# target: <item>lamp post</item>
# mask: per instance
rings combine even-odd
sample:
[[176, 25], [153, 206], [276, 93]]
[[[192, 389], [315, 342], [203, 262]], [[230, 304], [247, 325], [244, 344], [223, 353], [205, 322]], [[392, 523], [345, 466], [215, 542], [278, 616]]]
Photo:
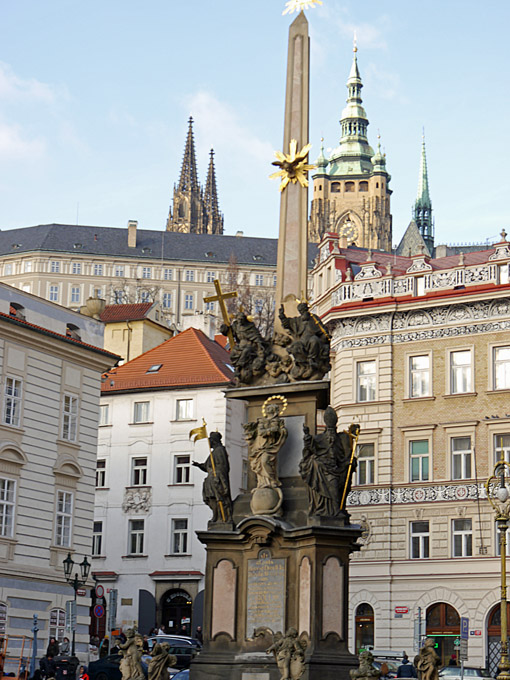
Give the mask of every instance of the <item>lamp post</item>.
[[501, 627], [501, 649], [497, 680], [510, 680], [510, 664], [508, 652], [507, 592], [506, 573], [506, 559], [507, 533], [510, 516], [510, 492], [508, 484], [510, 483], [510, 463], [504, 460], [499, 460], [494, 467], [493, 473], [486, 483], [486, 490], [488, 498], [495, 512], [500, 541], [499, 540], [501, 565], [501, 607], [500, 611]]
[[72, 631], [72, 640], [71, 655], [75, 657], [75, 643], [77, 608], [77, 591], [85, 585], [89, 574], [91, 565], [88, 561], [86, 556], [84, 556], [83, 561], [78, 565], [80, 569], [80, 578], [77, 571], [75, 572], [73, 578], [73, 570], [75, 563], [69, 552], [67, 558], [63, 560], [64, 570], [64, 574], [67, 582], [73, 587], [74, 593], [74, 615], [75, 619]]

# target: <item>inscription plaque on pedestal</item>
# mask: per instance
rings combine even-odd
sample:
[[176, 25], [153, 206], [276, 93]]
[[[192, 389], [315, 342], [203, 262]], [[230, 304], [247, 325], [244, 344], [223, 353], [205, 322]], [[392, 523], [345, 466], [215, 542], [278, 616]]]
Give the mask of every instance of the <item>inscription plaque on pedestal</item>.
[[251, 637], [255, 629], [262, 626], [270, 628], [274, 632], [285, 630], [285, 598], [286, 580], [285, 559], [273, 559], [269, 550], [265, 549], [260, 551], [258, 558], [248, 560], [247, 601], [246, 605], [247, 613], [247, 623], [246, 628], [247, 636]]

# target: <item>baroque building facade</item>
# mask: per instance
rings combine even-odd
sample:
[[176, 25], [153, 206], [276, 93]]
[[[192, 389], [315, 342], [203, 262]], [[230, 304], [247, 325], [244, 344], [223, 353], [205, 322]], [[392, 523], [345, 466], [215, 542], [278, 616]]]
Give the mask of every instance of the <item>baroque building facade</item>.
[[347, 82], [348, 95], [347, 104], [341, 115], [341, 135], [339, 146], [333, 150], [329, 158], [325, 158], [323, 144], [316, 164], [317, 168], [313, 175], [313, 189], [309, 225], [309, 239], [318, 243], [327, 232], [336, 232], [347, 238], [349, 244], [353, 243], [360, 247], [392, 251], [392, 220], [390, 206], [391, 191], [389, 184], [391, 178], [386, 168], [386, 160], [379, 143], [376, 154], [368, 142], [367, 131], [369, 121], [362, 105], [361, 90], [363, 86], [357, 62], [357, 49], [355, 46], [352, 66]]
[[421, 621], [421, 633], [435, 638], [443, 664], [456, 652], [455, 641], [460, 632], [460, 617], [469, 617], [469, 665], [487, 666], [494, 676], [498, 655], [500, 580], [499, 547], [494, 514], [483, 487], [497, 460], [510, 458], [510, 415], [507, 402], [510, 394], [510, 246], [503, 231], [501, 242], [488, 250], [432, 259], [422, 253], [411, 258], [347, 247], [337, 234], [327, 234], [320, 245], [319, 263], [312, 273], [315, 307], [332, 333], [332, 401], [345, 427], [352, 421], [361, 423], [356, 479], [347, 502], [352, 519], [364, 528], [363, 548], [352, 558], [350, 592], [351, 650], [372, 644], [376, 649], [413, 650], [415, 622]]

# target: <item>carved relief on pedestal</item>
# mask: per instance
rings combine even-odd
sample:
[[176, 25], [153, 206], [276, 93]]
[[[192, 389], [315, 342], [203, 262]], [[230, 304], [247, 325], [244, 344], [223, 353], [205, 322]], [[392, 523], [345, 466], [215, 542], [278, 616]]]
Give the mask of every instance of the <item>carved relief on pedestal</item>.
[[125, 513], [131, 512], [146, 512], [150, 510], [152, 498], [152, 491], [151, 487], [143, 487], [141, 488], [126, 488], [122, 508]]

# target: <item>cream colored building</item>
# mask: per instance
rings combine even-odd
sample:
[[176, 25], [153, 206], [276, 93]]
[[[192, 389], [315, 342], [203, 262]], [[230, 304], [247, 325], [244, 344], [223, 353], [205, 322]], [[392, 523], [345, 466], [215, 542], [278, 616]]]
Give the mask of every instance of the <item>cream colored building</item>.
[[409, 258], [341, 246], [338, 236], [330, 233], [320, 244], [320, 262], [313, 274], [316, 308], [332, 332], [332, 401], [344, 426], [355, 420], [362, 425], [356, 479], [348, 501], [352, 519], [364, 527], [363, 549], [353, 557], [350, 588], [351, 650], [370, 643], [377, 649], [413, 652], [416, 617], [422, 612], [422, 633], [435, 637], [443, 663], [448, 663], [460, 631], [459, 617], [469, 617], [469, 665], [488, 666], [494, 672], [499, 630], [500, 566], [495, 518], [483, 486], [497, 459], [510, 457], [510, 292], [509, 277], [510, 245], [504, 240], [489, 250], [433, 260], [422, 255]]
[[[0, 360], [1, 382], [0, 421], [0, 638], [8, 637], [8, 654], [14, 654], [21, 634], [31, 637], [32, 615], [37, 612], [39, 621], [39, 655], [52, 634], [62, 640], [64, 633], [65, 602], [73, 599], [74, 591], [64, 578], [63, 561], [70, 552], [77, 564], [87, 555], [90, 563], [94, 504], [94, 483], [101, 374], [116, 362], [116, 356], [102, 349], [103, 324], [0, 283]], [[76, 640], [77, 655], [87, 659], [89, 635], [89, 588], [78, 599]], [[6, 661], [5, 672], [18, 670]]]

